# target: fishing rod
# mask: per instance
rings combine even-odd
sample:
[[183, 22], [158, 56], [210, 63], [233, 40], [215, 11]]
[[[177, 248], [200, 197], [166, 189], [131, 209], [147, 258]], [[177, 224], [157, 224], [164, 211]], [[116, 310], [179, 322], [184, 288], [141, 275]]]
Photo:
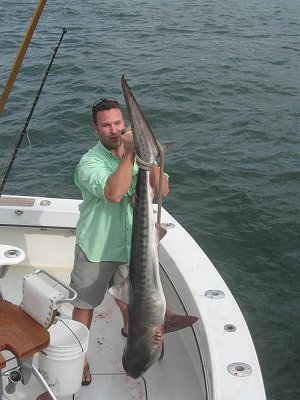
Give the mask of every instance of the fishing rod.
[[2, 95], [0, 99], [0, 114], [4, 108], [10, 92], [12, 88], [25, 55], [33, 34], [38, 22], [44, 7], [46, 3], [46, 0], [39, 0], [33, 16], [22, 43], [16, 57], [16, 59], [7, 81], [6, 85], [4, 88]]
[[0, 176], [0, 180], [1, 184], [0, 189], [0, 198], [4, 187], [18, 152], [21, 145], [23, 139], [25, 135], [28, 137], [28, 133], [27, 129], [32, 116], [35, 109], [41, 93], [54, 60], [58, 50], [60, 46], [64, 36], [68, 29], [63, 28], [62, 33], [58, 42], [57, 46], [53, 49], [53, 53], [48, 66], [45, 72], [40, 86], [35, 98], [28, 116], [18, 138], [17, 142], [14, 148], [10, 159], [6, 167], [3, 168], [3, 176]]

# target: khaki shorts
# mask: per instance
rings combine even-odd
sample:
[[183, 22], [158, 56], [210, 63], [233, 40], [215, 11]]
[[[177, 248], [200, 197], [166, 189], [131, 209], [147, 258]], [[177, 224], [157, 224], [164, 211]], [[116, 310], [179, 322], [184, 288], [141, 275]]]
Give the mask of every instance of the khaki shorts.
[[122, 283], [128, 276], [128, 265], [121, 262], [114, 262], [110, 261], [106, 262], [93, 262], [89, 261], [85, 254], [78, 244], [75, 247], [75, 253], [74, 266], [71, 275], [71, 280], [70, 285], [77, 293], [77, 297], [73, 303], [74, 306], [82, 309], [92, 309], [101, 304], [108, 288], [112, 285]]

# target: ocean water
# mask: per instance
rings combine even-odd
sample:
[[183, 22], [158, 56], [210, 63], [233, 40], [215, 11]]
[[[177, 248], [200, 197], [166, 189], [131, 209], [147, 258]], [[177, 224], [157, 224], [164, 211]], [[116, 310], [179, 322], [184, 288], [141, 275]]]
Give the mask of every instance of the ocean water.
[[[57, 45], [63, 26], [68, 29], [50, 72], [29, 126], [29, 143], [25, 138], [3, 193], [75, 198], [80, 195], [73, 183], [73, 171], [81, 155], [96, 142], [91, 125], [91, 105], [95, 99], [110, 95], [122, 101], [120, 77], [124, 73], [153, 130], [161, 142], [176, 141], [176, 146], [166, 159], [167, 170], [170, 175], [171, 193], [163, 204], [191, 234], [211, 259], [235, 296], [249, 326], [257, 351], [269, 400], [300, 400], [300, 270], [299, 266], [300, 246], [300, 110], [300, 2], [296, 0], [169, 0], [73, 1], [51, 0], [46, 4], [15, 84], [0, 120], [0, 170], [29, 112], [53, 48]], [[0, 0], [0, 88], [1, 92], [37, 2], [33, 0]]]

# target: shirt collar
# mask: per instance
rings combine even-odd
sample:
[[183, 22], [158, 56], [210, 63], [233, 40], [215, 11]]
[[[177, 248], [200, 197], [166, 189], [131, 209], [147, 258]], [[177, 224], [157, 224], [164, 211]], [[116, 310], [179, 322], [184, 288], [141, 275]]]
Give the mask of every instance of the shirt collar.
[[102, 144], [100, 140], [99, 141], [97, 147], [101, 153], [102, 154], [106, 155], [107, 157], [111, 157], [111, 158], [119, 160], [118, 159], [118, 158], [113, 154]]

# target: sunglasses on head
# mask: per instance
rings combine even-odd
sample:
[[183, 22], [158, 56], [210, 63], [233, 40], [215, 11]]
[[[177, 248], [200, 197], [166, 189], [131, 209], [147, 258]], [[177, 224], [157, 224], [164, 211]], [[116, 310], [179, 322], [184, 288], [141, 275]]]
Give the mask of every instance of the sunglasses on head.
[[93, 110], [98, 107], [101, 106], [108, 104], [115, 104], [119, 106], [119, 105], [118, 101], [114, 98], [110, 97], [104, 97], [106, 98], [101, 98], [97, 100], [93, 103], [92, 108]]

